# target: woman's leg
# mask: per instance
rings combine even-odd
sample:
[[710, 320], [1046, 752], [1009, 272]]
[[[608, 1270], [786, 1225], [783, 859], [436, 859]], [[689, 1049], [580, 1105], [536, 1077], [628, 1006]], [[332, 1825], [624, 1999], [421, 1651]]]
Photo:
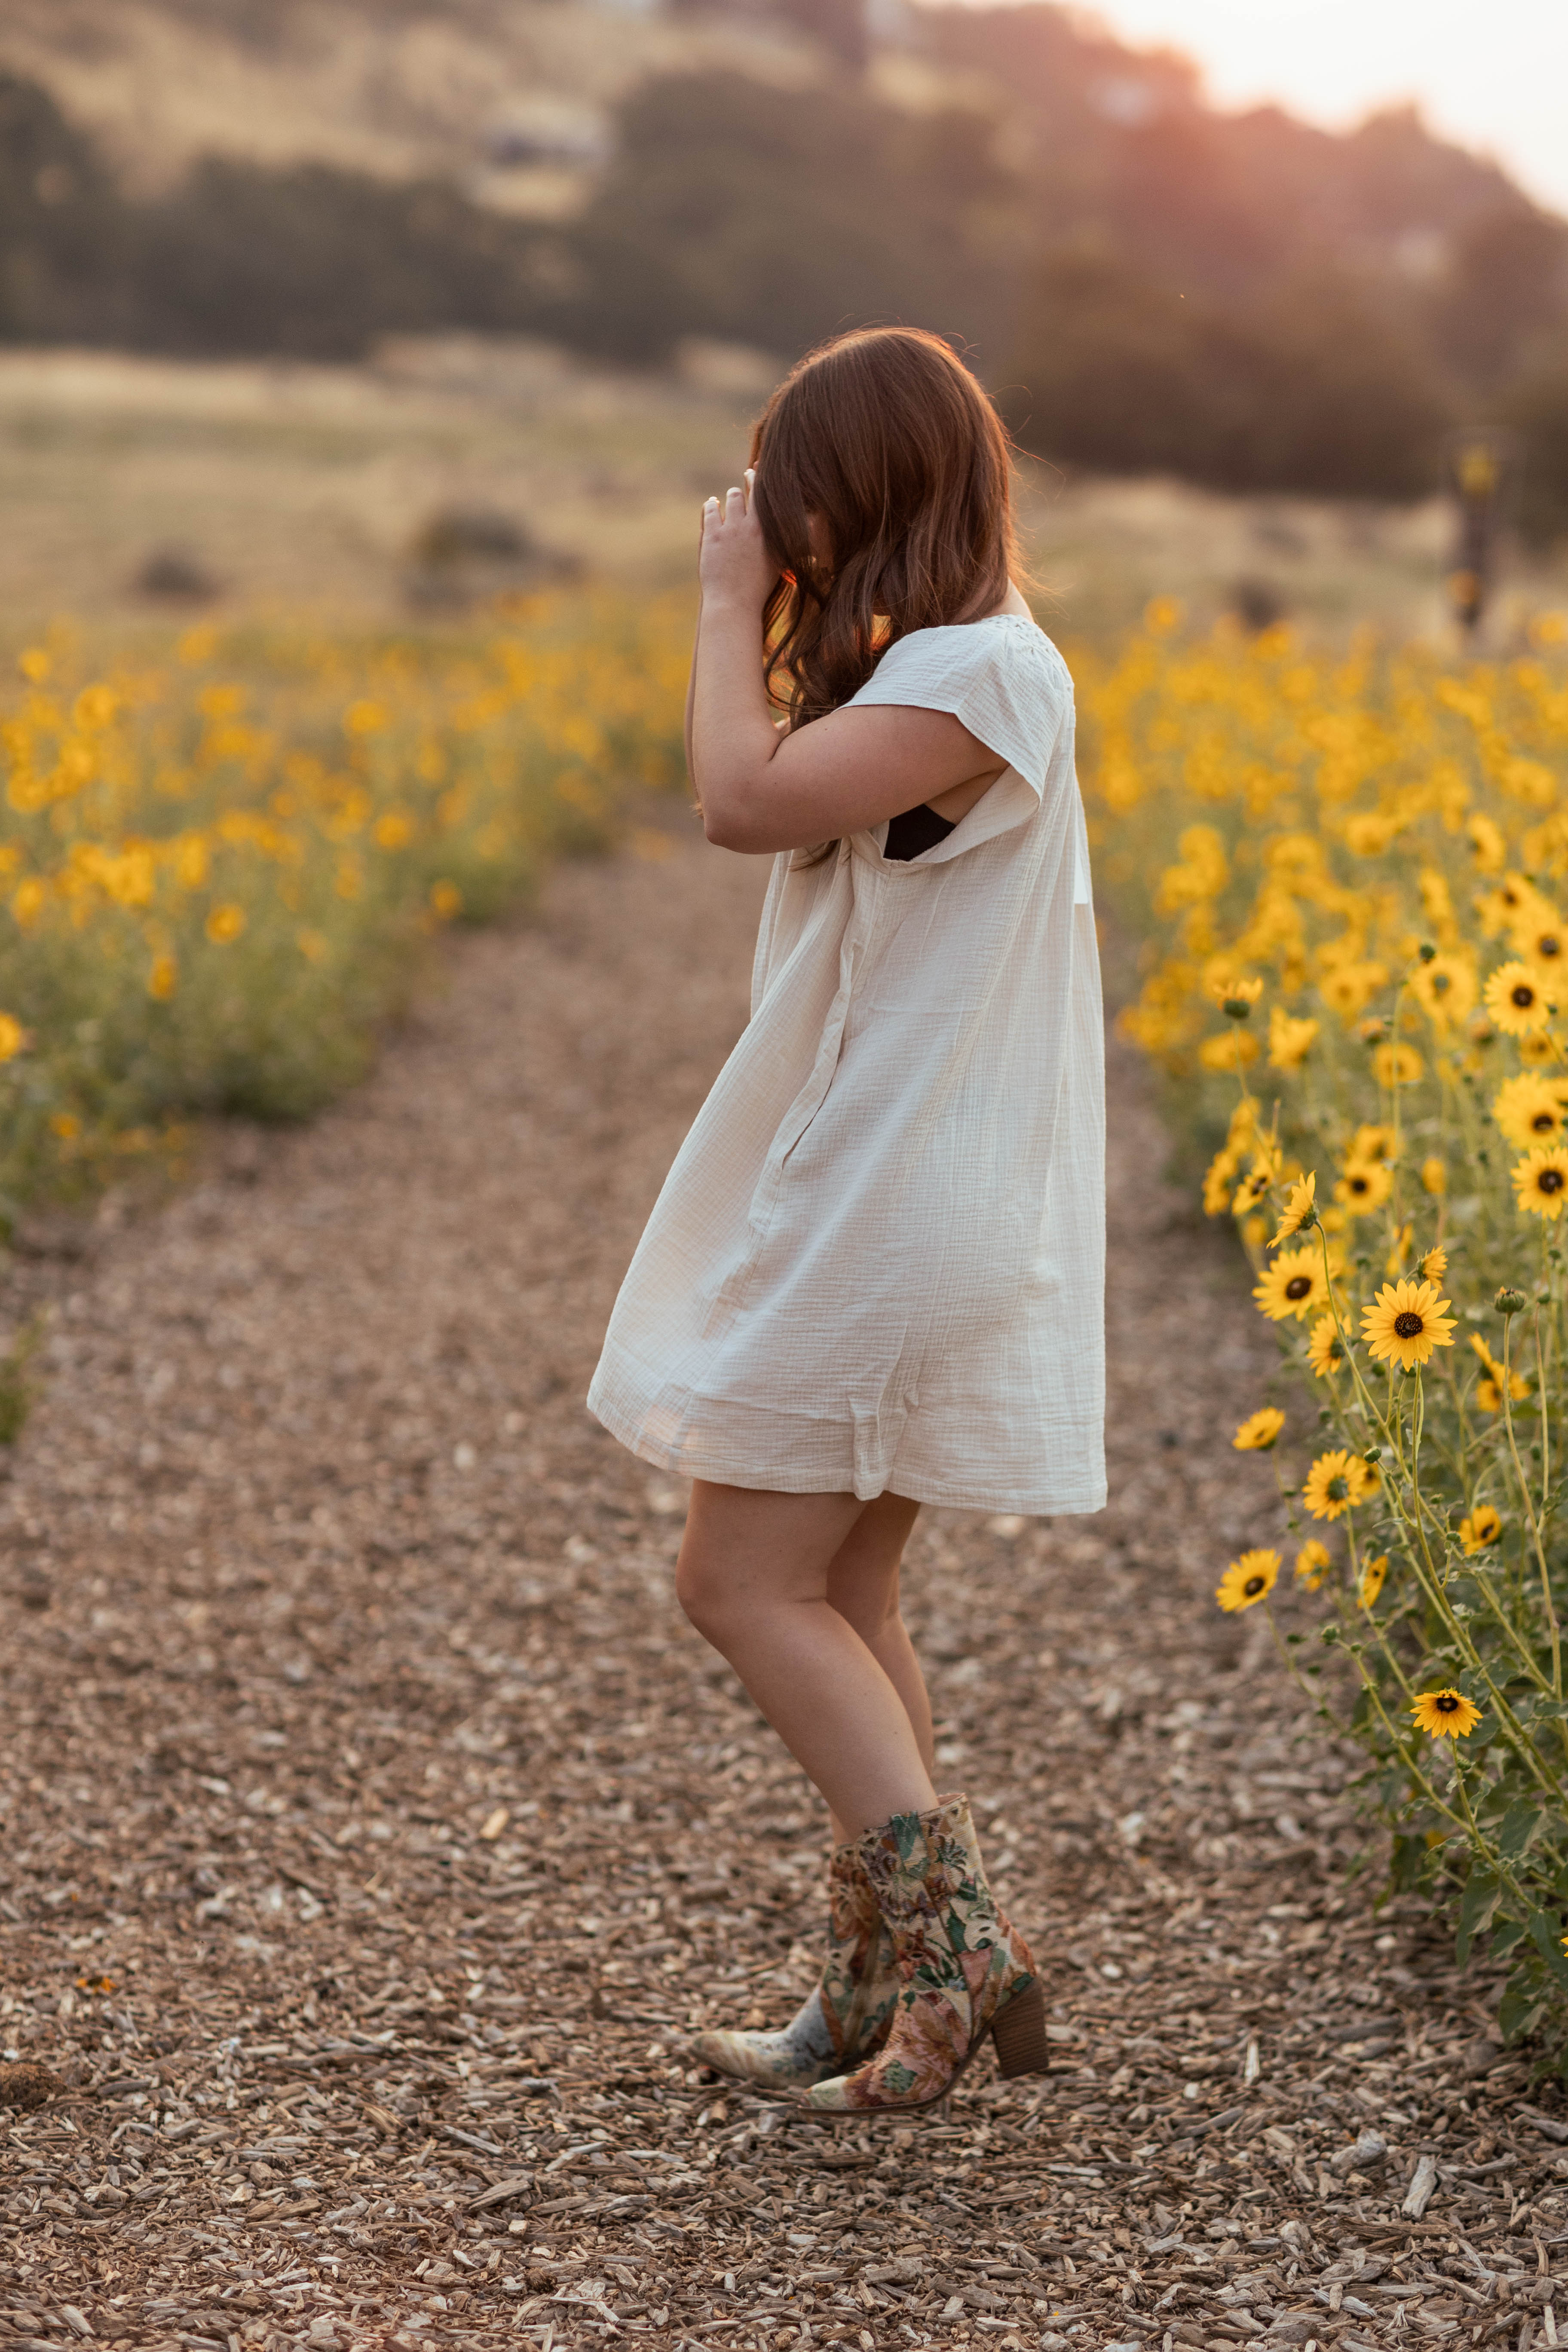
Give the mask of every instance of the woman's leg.
[[[868, 1506], [851, 1495], [790, 1495], [695, 1482], [677, 1571], [677, 1594], [692, 1622], [732, 1665], [755, 1703], [824, 1796], [841, 1835], [851, 1838], [900, 1812], [929, 1811], [936, 1801], [929, 1772], [929, 1712], [924, 1716], [924, 1746], [909, 1702], [921, 1710], [924, 1696], [906, 1638], [889, 1625], [885, 1573], [879, 1582], [872, 1563], [885, 1553], [899, 1511], [913, 1514], [913, 1507], [889, 1496]], [[867, 1513], [880, 1514], [858, 1546], [850, 1540]], [[842, 1610], [828, 1594], [836, 1566]], [[858, 1612], [871, 1638], [858, 1631], [849, 1611]]]
[[[931, 1709], [921, 1670], [900, 1611], [900, 1571], [903, 1552], [920, 1509], [919, 1504], [889, 1492], [865, 1506], [828, 1569], [827, 1601], [861, 1637], [892, 1683], [906, 1709], [928, 1777], [934, 1771]], [[835, 1843], [842, 1843], [852, 1833], [837, 1816], [832, 1824]]]

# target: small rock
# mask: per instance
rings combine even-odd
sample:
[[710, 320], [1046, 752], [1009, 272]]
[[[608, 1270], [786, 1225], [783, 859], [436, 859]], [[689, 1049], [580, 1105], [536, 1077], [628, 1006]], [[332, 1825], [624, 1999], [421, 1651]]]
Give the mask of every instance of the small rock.
[[0, 2062], [0, 2105], [23, 2113], [33, 2112], [66, 2088], [60, 2078], [44, 2065], [32, 2062]]

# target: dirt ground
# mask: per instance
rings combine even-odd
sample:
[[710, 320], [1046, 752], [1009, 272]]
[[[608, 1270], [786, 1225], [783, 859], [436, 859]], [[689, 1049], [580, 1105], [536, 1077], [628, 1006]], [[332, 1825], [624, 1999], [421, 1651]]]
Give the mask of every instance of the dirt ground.
[[0, 1322], [47, 1304], [47, 1389], [0, 1487], [0, 2346], [584, 2346], [1079, 2347], [1557, 2342], [1568, 2191], [1568, 2103], [1487, 2033], [1489, 1989], [1410, 1908], [1374, 1908], [1377, 1855], [1273, 1659], [1262, 1614], [1224, 1619], [1208, 1598], [1227, 1557], [1279, 1525], [1268, 1464], [1227, 1450], [1232, 1422], [1264, 1400], [1274, 1360], [1233, 1258], [1162, 1180], [1163, 1144], [1133, 1064], [1111, 1055], [1111, 1507], [1048, 1524], [931, 1511], [911, 1542], [909, 1612], [934, 1687], [944, 1783], [972, 1793], [998, 1884], [1046, 1968], [1055, 2062], [1047, 2077], [1001, 2086], [986, 2055], [942, 2110], [884, 2124], [815, 2120], [695, 2071], [684, 2038], [708, 2021], [782, 2020], [810, 1981], [818, 1931], [824, 1811], [670, 1594], [683, 1496], [596, 1431], [581, 1402], [616, 1286], [669, 1157], [741, 1024], [762, 866], [697, 845], [671, 817], [671, 854], [562, 870], [535, 919], [453, 944], [449, 988], [392, 1042], [375, 1078], [306, 1131], [221, 1138], [206, 1179], [163, 1210], [25, 1225], [4, 1272]]

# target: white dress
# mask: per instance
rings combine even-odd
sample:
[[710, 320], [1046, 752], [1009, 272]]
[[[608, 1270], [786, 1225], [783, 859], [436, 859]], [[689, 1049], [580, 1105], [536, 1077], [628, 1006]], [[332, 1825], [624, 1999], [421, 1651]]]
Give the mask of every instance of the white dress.
[[1102, 1014], [1085, 825], [1074, 768], [1072, 682], [1056, 647], [1026, 616], [1006, 614], [912, 633], [891, 646], [852, 701], [949, 711], [1010, 765], [948, 836], [908, 864], [883, 858], [886, 824], [849, 837], [826, 863], [797, 851], [776, 857], [757, 940], [751, 1019], [673, 1163], [616, 1303], [588, 1405], [637, 1456], [674, 1475], [763, 1490], [898, 1495], [932, 1504], [1047, 1515], [1103, 1507], [1104, 1110]]

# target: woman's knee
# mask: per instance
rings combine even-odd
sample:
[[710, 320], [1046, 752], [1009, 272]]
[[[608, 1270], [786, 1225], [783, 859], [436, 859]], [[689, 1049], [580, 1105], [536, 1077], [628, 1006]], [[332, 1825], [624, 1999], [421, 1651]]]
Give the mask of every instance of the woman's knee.
[[719, 1564], [707, 1559], [700, 1549], [683, 1549], [678, 1560], [675, 1577], [676, 1596], [689, 1621], [704, 1635], [715, 1633], [724, 1622], [726, 1595]]

